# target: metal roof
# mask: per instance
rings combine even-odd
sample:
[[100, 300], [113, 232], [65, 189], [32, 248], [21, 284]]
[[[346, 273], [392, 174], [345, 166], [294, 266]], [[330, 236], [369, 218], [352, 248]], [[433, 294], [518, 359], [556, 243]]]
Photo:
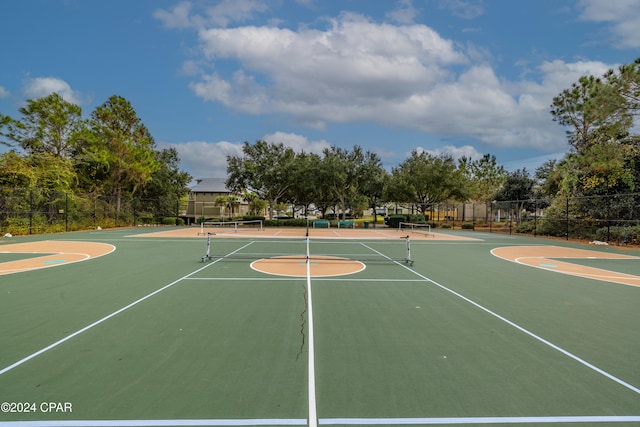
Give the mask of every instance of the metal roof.
[[226, 187], [226, 178], [203, 178], [196, 180], [196, 185], [190, 188], [190, 191], [196, 193], [229, 193], [229, 191]]

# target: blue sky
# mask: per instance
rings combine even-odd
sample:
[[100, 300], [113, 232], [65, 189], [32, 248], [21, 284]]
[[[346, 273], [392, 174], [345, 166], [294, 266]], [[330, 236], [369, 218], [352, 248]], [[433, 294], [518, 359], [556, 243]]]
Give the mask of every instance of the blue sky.
[[0, 59], [0, 113], [17, 118], [24, 102], [56, 92], [81, 106], [85, 117], [114, 94], [128, 99], [160, 147], [176, 146], [181, 158], [181, 167], [197, 178], [226, 176], [226, 154], [240, 154], [243, 141], [267, 140], [314, 153], [332, 145], [348, 148], [358, 145], [379, 154], [388, 169], [401, 163], [413, 149], [476, 158], [488, 152], [509, 170], [526, 167], [531, 172], [546, 159], [561, 157], [568, 149], [563, 128], [553, 121], [548, 110], [553, 98], [583, 75], [601, 76], [609, 69], [635, 60], [640, 54], [640, 0], [342, 0], [202, 0], [180, 1], [156, 0], [9, 0], [2, 2]]

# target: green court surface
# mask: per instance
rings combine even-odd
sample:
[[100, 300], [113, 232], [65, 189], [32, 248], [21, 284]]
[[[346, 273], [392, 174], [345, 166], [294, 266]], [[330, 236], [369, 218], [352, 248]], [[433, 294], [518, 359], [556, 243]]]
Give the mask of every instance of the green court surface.
[[[372, 240], [239, 238], [212, 239], [215, 254], [230, 256], [201, 261], [206, 249], [205, 237], [180, 238], [152, 237], [153, 230], [121, 229], [11, 239], [11, 243], [44, 240], [103, 242], [116, 246], [115, 252], [86, 261], [0, 276], [0, 426], [150, 426], [339, 425], [497, 425], [640, 426], [640, 287], [576, 277], [506, 261], [491, 254], [493, 248], [524, 245], [553, 245], [638, 256], [640, 251], [612, 247], [595, 247], [562, 241], [458, 231], [476, 241], [412, 240], [410, 265], [404, 261], [404, 240]], [[300, 255], [304, 264], [308, 253], [362, 260], [367, 268], [351, 275], [294, 277], [270, 274], [252, 269], [251, 261], [283, 254]], [[576, 264], [640, 275], [639, 260], [600, 260], [576, 260]], [[2, 253], [0, 263], [21, 259], [22, 255]]]

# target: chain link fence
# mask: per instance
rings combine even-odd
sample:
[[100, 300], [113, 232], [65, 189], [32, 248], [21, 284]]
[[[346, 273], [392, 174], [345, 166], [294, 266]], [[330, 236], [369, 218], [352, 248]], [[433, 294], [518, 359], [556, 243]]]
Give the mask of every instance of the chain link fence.
[[[462, 204], [451, 202], [433, 205], [426, 217], [435, 227], [448, 228], [466, 228], [481, 231], [598, 241], [621, 245], [625, 244], [640, 245], [640, 193], [597, 196], [520, 200]], [[142, 225], [177, 225], [185, 223], [186, 201], [175, 200], [109, 196], [92, 193], [80, 194], [39, 189], [25, 189], [0, 187], [0, 232], [18, 235], [37, 234]]]
[[452, 226], [466, 224], [475, 230], [513, 234], [524, 234], [603, 242], [621, 245], [627, 244], [640, 245], [640, 193], [611, 195], [502, 201], [494, 201], [489, 203], [467, 204], [461, 210], [461, 205], [444, 204], [437, 207], [435, 212], [448, 212], [440, 226], [445, 225], [449, 219]]
[[185, 208], [179, 200], [145, 199], [129, 197], [119, 197], [94, 194], [80, 194], [39, 189], [25, 189], [0, 187], [0, 230], [3, 235], [7, 233], [14, 235], [36, 234], [107, 228], [137, 225], [182, 224], [181, 216]]

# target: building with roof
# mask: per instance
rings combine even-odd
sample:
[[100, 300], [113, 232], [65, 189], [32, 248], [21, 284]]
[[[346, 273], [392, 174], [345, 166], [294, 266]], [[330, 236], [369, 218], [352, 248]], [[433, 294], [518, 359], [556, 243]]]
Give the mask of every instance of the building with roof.
[[235, 195], [226, 188], [226, 178], [204, 178], [196, 180], [196, 184], [190, 188], [186, 214], [187, 219], [190, 223], [201, 217], [206, 219], [217, 218], [228, 218], [234, 216], [238, 216], [245, 215], [248, 210], [248, 204], [241, 197], [237, 197], [237, 203], [222, 202], [221, 198]]

